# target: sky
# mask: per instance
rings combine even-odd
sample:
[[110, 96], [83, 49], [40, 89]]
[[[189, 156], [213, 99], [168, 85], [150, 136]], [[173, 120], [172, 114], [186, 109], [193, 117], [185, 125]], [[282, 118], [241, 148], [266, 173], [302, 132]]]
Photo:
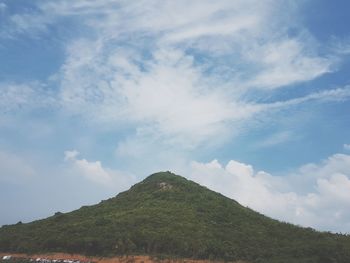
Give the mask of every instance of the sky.
[[0, 225], [27, 222], [52, 215], [57, 211], [66, 212], [110, 198], [153, 173], [168, 170], [186, 177], [238, 201], [243, 205], [280, 220], [324, 231], [350, 233], [350, 31], [349, 0], [303, 0], [299, 1], [277, 0], [195, 0], [191, 1], [145, 0], [134, 1], [112, 0], [32, 0], [0, 0]]

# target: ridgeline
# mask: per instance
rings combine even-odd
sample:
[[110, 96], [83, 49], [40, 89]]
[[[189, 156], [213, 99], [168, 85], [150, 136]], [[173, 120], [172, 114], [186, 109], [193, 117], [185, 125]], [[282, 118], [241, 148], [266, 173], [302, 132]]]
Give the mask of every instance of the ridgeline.
[[0, 252], [37, 253], [56, 252], [77, 253], [97, 256], [142, 255], [158, 256], [165, 258], [186, 258], [231, 261], [243, 260], [248, 262], [319, 263], [350, 263], [350, 236], [316, 231], [310, 228], [303, 228], [271, 219], [239, 204], [235, 201], [168, 171], [154, 174], [116, 196], [92, 206], [86, 206], [69, 213], [57, 213], [51, 217], [25, 224], [8, 225], [0, 228]]

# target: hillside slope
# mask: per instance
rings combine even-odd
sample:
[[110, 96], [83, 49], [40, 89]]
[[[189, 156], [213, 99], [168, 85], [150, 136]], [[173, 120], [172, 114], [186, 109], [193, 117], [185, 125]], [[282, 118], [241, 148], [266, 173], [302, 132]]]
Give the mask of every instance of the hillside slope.
[[127, 191], [93, 206], [86, 206], [67, 214], [57, 213], [51, 217], [30, 223], [5, 226], [0, 229], [0, 251], [9, 252], [23, 252], [27, 253], [55, 251], [109, 256], [116, 255], [160, 255], [168, 257], [230, 260], [246, 260], [252, 262], [350, 262], [350, 236], [318, 232], [273, 220], [241, 205], [234, 201], [184, 178], [167, 172], [153, 174]]

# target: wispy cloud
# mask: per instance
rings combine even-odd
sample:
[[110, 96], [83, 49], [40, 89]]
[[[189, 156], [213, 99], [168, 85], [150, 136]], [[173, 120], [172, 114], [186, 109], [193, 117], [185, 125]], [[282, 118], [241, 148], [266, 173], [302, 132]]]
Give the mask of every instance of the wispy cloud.
[[1, 2], [0, 3], [0, 12], [3, 12], [7, 9], [7, 5], [5, 3]]
[[260, 45], [249, 53], [249, 57], [257, 63], [262, 69], [254, 76], [252, 80], [248, 81], [248, 85], [254, 88], [267, 88], [269, 89], [280, 88], [284, 86], [306, 81], [314, 79], [331, 71], [331, 65], [336, 62], [331, 59], [313, 54], [307, 51], [308, 47], [303, 44], [303, 39], [290, 39], [286, 38], [281, 41], [273, 43], [268, 43], [262, 46]]
[[266, 138], [262, 140], [257, 143], [256, 144], [257, 147], [270, 147], [276, 145], [281, 144], [290, 140], [293, 138], [293, 133], [289, 131], [285, 131], [276, 133], [270, 135]]
[[22, 83], [0, 83], [0, 87], [1, 91], [0, 98], [0, 109], [1, 113], [6, 113], [10, 112], [29, 111], [34, 108], [51, 108], [56, 106], [57, 99], [51, 92], [44, 84], [38, 82]]
[[305, 96], [296, 98], [292, 98], [288, 100], [283, 101], [279, 101], [267, 104], [264, 104], [266, 108], [274, 109], [285, 108], [291, 106], [298, 105], [304, 103], [316, 101], [321, 102], [329, 101], [330, 102], [334, 101], [335, 102], [339, 102], [348, 100], [350, 96], [350, 86], [346, 86], [344, 87], [330, 89], [312, 93]]
[[[7, 109], [29, 102], [39, 105], [48, 99], [67, 114], [82, 117], [92, 122], [116, 128], [121, 125], [133, 128], [137, 133], [127, 138], [141, 141], [140, 137], [156, 138], [165, 142], [191, 149], [205, 142], [219, 138], [231, 137], [239, 131], [241, 125], [262, 113], [311, 101], [338, 100], [348, 99], [348, 87], [331, 90], [326, 90], [300, 97], [265, 104], [261, 103], [258, 95], [245, 99], [256, 90], [260, 89], [272, 96], [274, 91], [301, 82], [310, 81], [332, 71], [336, 61], [332, 55], [327, 56], [320, 53], [311, 35], [300, 27], [294, 14], [298, 12], [297, 5], [291, 1], [244, 1], [191, 1], [143, 1], [135, 3], [124, 1], [64, 1], [49, 1], [36, 6], [35, 10], [11, 15], [9, 19], [13, 32], [44, 32], [49, 25], [57, 23], [62, 19], [68, 19], [78, 28], [85, 28], [85, 34], [70, 38], [64, 47], [66, 51], [64, 61], [59, 71], [49, 81], [55, 80], [58, 88], [52, 93], [43, 96], [44, 90], [21, 84], [7, 85], [0, 101]], [[281, 15], [281, 10], [288, 7], [289, 15]], [[290, 27], [296, 32], [293, 36], [287, 33]]]
[[340, 39], [334, 38], [332, 43], [331, 44], [331, 48], [333, 52], [342, 56], [350, 54], [350, 38], [348, 37], [344, 39]]

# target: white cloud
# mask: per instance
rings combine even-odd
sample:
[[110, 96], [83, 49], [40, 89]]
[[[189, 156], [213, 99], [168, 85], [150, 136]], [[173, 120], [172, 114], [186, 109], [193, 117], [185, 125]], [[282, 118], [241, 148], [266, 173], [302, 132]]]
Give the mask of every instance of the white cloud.
[[245, 121], [268, 109], [286, 107], [309, 100], [308, 96], [298, 100], [277, 102], [272, 105], [259, 104], [253, 100], [247, 101], [244, 96], [253, 88], [272, 89], [314, 79], [330, 71], [334, 60], [319, 55], [310, 35], [302, 30], [294, 37], [287, 36], [285, 32], [291, 25], [295, 30], [297, 22], [288, 16], [281, 14], [281, 9], [289, 8], [289, 14], [293, 14], [297, 9], [292, 1], [284, 1], [283, 5], [278, 1], [222, 1], [208, 1], [150, 1], [137, 3], [109, 1], [102, 3], [97, 2], [76, 1], [73, 5], [70, 1], [50, 2], [41, 6], [43, 13], [54, 13], [58, 16], [79, 16], [81, 23], [94, 30], [93, 37], [75, 38], [66, 46], [67, 56], [59, 74], [60, 86], [59, 100], [67, 112], [84, 116], [89, 120], [101, 122], [115, 127], [129, 125], [137, 130], [147, 130], [146, 134], [166, 142], [193, 148], [211, 139], [222, 138], [236, 134]]
[[[195, 65], [194, 57], [178, 49], [170, 48], [160, 49], [152, 53], [152, 58], [146, 61], [141, 60], [142, 54], [135, 50], [124, 47], [111, 50], [107, 49], [109, 56], [105, 54], [104, 42], [99, 41], [78, 40], [69, 49], [69, 59], [62, 68], [62, 78], [60, 100], [64, 108], [74, 114], [81, 114], [94, 121], [117, 125], [121, 123], [135, 126], [149, 136], [152, 132], [154, 136], [161, 140], [172, 141], [178, 145], [195, 146], [205, 141], [209, 138], [222, 138], [229, 134], [235, 134], [239, 128], [240, 123], [249, 119], [259, 113], [269, 109], [275, 109], [287, 107], [312, 100], [325, 100], [346, 99], [349, 93], [347, 88], [328, 91], [308, 95], [304, 97], [270, 104], [260, 104], [244, 101], [239, 93], [226, 96], [227, 90], [221, 81], [206, 75], [201, 68]], [[331, 93], [336, 96], [329, 96]]]
[[262, 171], [254, 171], [253, 166], [232, 160], [224, 167], [215, 160], [209, 163], [204, 163], [192, 162], [192, 172], [190, 178], [208, 187], [236, 200], [242, 204], [272, 217], [285, 221], [322, 230], [341, 231], [350, 232], [350, 155], [336, 154], [319, 164], [308, 164], [300, 168], [298, 172], [285, 176], [274, 176]]
[[344, 144], [343, 147], [345, 150], [350, 150], [350, 144]]
[[64, 155], [65, 155], [64, 159], [70, 166], [72, 170], [71, 172], [83, 177], [93, 182], [106, 186], [113, 187], [117, 186], [122, 189], [128, 186], [134, 182], [133, 176], [122, 172], [106, 168], [103, 167], [100, 161], [94, 161], [90, 162], [85, 159], [81, 159], [77, 158], [79, 154], [79, 152], [75, 150], [70, 151], [65, 151]]
[[[57, 93], [46, 96], [38, 96], [44, 90], [18, 88], [18, 96], [4, 94], [6, 107], [26, 102], [32, 97], [32, 104], [41, 103], [48, 98], [61, 106], [62, 110], [69, 114], [81, 116], [100, 127], [104, 125], [118, 129], [122, 127], [131, 127], [137, 132], [127, 140], [141, 140], [145, 138], [158, 139], [166, 144], [192, 149], [209, 141], [223, 140], [238, 133], [241, 127], [259, 113], [274, 109], [284, 108], [311, 100], [334, 99], [329, 94], [336, 91], [326, 91], [295, 99], [267, 104], [259, 103], [259, 97], [246, 96], [253, 89], [261, 88], [273, 93], [273, 89], [311, 80], [331, 71], [334, 60], [320, 54], [310, 34], [303, 30], [296, 18], [297, 6], [294, 1], [230, 1], [160, 1], [156, 0], [132, 2], [128, 1], [62, 1], [48, 1], [37, 6], [38, 12], [11, 15], [11, 20], [18, 32], [44, 31], [49, 23], [59, 23], [62, 17], [72, 19], [72, 25], [86, 33], [72, 38], [65, 45], [66, 56], [64, 62], [54, 78], [58, 83]], [[286, 33], [291, 28], [296, 32], [294, 38]], [[21, 90], [31, 94], [22, 95]], [[338, 93], [345, 90], [337, 89]], [[288, 15], [283, 11], [288, 9]], [[12, 100], [16, 103], [6, 103]]]
[[[159, 137], [172, 138], [177, 142], [186, 139], [186, 143], [194, 144], [214, 135], [226, 133], [226, 121], [236, 121], [244, 119], [252, 115], [258, 109], [253, 105], [229, 100], [220, 89], [211, 89], [210, 80], [206, 79], [202, 72], [193, 65], [193, 57], [189, 56], [178, 50], [171, 49], [159, 50], [153, 53], [154, 58], [146, 63], [137, 61], [140, 54], [120, 48], [110, 57], [101, 57], [93, 53], [100, 48], [98, 43], [78, 42], [71, 52], [75, 59], [67, 61], [64, 67], [64, 77], [61, 96], [64, 107], [72, 112], [92, 115], [94, 120], [110, 122], [125, 122], [138, 125], [141, 130], [152, 130]], [[88, 63], [92, 60], [96, 63]], [[141, 69], [142, 64], [146, 67]], [[108, 74], [108, 81], [105, 79]]]
[[143, 61], [143, 54], [135, 49], [122, 46], [111, 49], [101, 40], [81, 40], [73, 42], [68, 51], [68, 59], [62, 68], [62, 78], [59, 99], [64, 109], [71, 113], [86, 116], [91, 121], [101, 122], [112, 126], [127, 125], [136, 126], [138, 131], [143, 130], [142, 134], [189, 148], [195, 147], [209, 139], [222, 138], [236, 134], [242, 123], [249, 120], [257, 114], [267, 110], [284, 108], [310, 101], [339, 100], [349, 99], [349, 87], [323, 91], [299, 98], [266, 104], [244, 101], [244, 92], [228, 92], [226, 84], [216, 76], [208, 75], [201, 66], [196, 65], [195, 57], [177, 48], [160, 48], [152, 53], [149, 59]]
[[102, 166], [100, 161], [90, 162], [85, 159], [77, 159], [79, 152], [75, 150], [71, 151], [66, 151], [65, 154], [65, 161], [70, 161], [76, 171], [81, 175], [94, 182], [100, 183], [105, 185], [109, 185], [111, 183], [112, 179], [112, 174], [106, 171]]
[[250, 81], [248, 85], [258, 88], [267, 88], [271, 89], [293, 84], [298, 82], [302, 82], [314, 79], [326, 73], [330, 72], [333, 61], [330, 59], [318, 56], [314, 54], [308, 54], [303, 43], [303, 39], [285, 39], [281, 41], [273, 43], [268, 43], [265, 45], [257, 47], [256, 50], [251, 50], [249, 54], [250, 58], [262, 66], [262, 70]]

